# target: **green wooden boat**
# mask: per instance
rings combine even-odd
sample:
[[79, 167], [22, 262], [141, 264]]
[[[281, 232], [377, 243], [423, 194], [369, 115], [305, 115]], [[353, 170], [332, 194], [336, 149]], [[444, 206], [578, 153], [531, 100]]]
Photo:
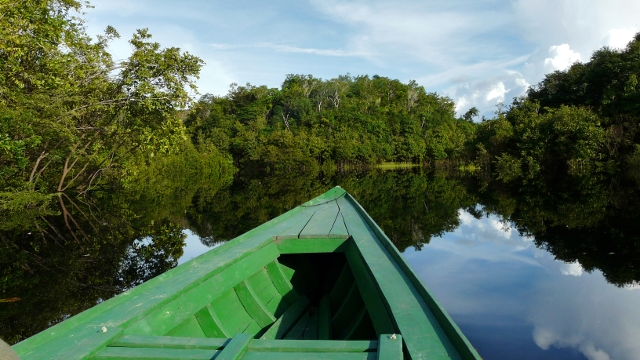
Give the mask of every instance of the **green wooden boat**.
[[344, 189], [336, 188], [198, 257], [17, 344], [12, 348], [24, 359], [392, 359], [480, 359], [479, 355], [444, 310], [424, 286], [386, 236], [358, 203]]

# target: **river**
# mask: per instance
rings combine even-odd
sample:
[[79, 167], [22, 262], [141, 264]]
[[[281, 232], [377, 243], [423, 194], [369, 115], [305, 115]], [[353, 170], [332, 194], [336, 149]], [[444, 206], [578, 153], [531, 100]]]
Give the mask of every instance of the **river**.
[[31, 228], [3, 232], [1, 299], [15, 299], [0, 303], [0, 337], [12, 344], [194, 257], [338, 185], [350, 192], [380, 225], [484, 359], [640, 359], [640, 217], [637, 182], [630, 178], [584, 177], [539, 180], [523, 184], [501, 184], [479, 176], [432, 173], [416, 168], [396, 171], [371, 170], [329, 174], [242, 172], [222, 188], [168, 191], [166, 195], [118, 193], [105, 194], [89, 199], [61, 198], [62, 214], [42, 219]]

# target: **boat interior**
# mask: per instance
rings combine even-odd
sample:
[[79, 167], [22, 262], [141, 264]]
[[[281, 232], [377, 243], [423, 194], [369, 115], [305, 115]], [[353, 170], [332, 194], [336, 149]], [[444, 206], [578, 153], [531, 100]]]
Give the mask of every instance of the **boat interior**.
[[53, 327], [48, 331], [19, 344], [20, 352], [36, 360], [55, 351], [57, 358], [128, 359], [335, 359], [395, 359], [410, 358], [475, 359], [479, 358], [457, 327], [424, 287], [391, 243], [364, 210], [341, 188], [334, 189], [240, 236], [233, 241], [214, 249], [124, 293]]
[[[342, 249], [334, 252], [280, 254], [260, 268], [247, 269], [253, 261], [239, 262], [226, 268], [224, 276], [215, 276], [166, 305], [127, 327], [124, 334], [94, 355], [91, 359], [157, 359], [213, 359], [226, 359], [225, 354], [230, 354], [228, 359], [270, 359], [344, 359], [378, 359], [382, 351], [393, 354], [382, 358], [402, 359], [402, 338], [400, 334], [389, 340], [386, 332], [377, 331], [362, 294], [371, 284], [358, 283], [363, 276], [354, 276], [353, 268], [364, 265], [357, 260], [355, 265], [349, 261], [346, 252]], [[217, 295], [195, 307], [189, 297], [200, 300], [206, 290]], [[228, 282], [231, 273], [243, 276], [232, 283]], [[344, 244], [349, 244], [351, 239], [335, 239]], [[216, 283], [211, 281], [219, 277], [226, 280]], [[370, 304], [371, 293], [367, 300]]]
[[168, 330], [164, 336], [230, 338], [238, 334], [248, 334], [255, 338], [297, 340], [376, 340], [378, 336], [343, 252], [326, 253], [285, 254], [231, 288], [176, 326]]

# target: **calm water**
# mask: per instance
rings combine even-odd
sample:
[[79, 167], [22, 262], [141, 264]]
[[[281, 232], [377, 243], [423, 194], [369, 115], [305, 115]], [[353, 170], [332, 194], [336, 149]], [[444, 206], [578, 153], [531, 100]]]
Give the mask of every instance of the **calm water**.
[[[521, 236], [514, 230], [504, 228], [497, 216], [477, 220], [461, 209], [459, 216], [461, 224], [459, 228], [434, 239], [419, 251], [410, 246], [403, 254], [426, 285], [446, 309], [484, 359], [640, 359], [640, 287], [630, 286], [619, 288], [606, 282], [600, 271], [585, 272], [579, 263], [567, 263], [556, 260], [552, 254], [536, 247], [530, 238]], [[187, 231], [185, 253], [180, 262], [186, 261], [210, 249], [202, 243], [197, 235]]]
[[[540, 184], [533, 189], [499, 187], [474, 179], [428, 175], [415, 171], [367, 172], [325, 176], [305, 174], [238, 175], [232, 185], [207, 193], [196, 193], [191, 203], [168, 213], [158, 213], [157, 202], [149, 212], [155, 214], [138, 225], [134, 219], [128, 222], [121, 254], [106, 262], [99, 260], [96, 266], [113, 267], [100, 276], [76, 279], [69, 292], [58, 294], [75, 306], [49, 305], [37, 319], [24, 313], [30, 307], [41, 306], [38, 297], [51, 298], [35, 288], [40, 281], [20, 279], [16, 276], [39, 276], [38, 261], [24, 260], [31, 272], [20, 270], [6, 271], [3, 275], [28, 284], [13, 284], [5, 280], [1, 298], [20, 297], [22, 301], [0, 304], [1, 337], [12, 340], [43, 330], [25, 323], [37, 323], [44, 327], [90, 306], [99, 298], [106, 298], [189, 259], [339, 184], [351, 192], [403, 252], [404, 256], [456, 322], [484, 359], [640, 359], [640, 288], [638, 284], [639, 246], [635, 212], [637, 184], [620, 182], [616, 191], [624, 191], [623, 197], [594, 190], [611, 188], [608, 182], [578, 180], [579, 184], [565, 184], [553, 194], [562, 201], [542, 199]], [[78, 261], [95, 256], [90, 249], [64, 256], [64, 249], [72, 246], [59, 245], [55, 256], [42, 266], [78, 266]], [[186, 243], [181, 252], [172, 245]], [[11, 234], [18, 240], [26, 234]], [[73, 270], [59, 271], [62, 276]]]

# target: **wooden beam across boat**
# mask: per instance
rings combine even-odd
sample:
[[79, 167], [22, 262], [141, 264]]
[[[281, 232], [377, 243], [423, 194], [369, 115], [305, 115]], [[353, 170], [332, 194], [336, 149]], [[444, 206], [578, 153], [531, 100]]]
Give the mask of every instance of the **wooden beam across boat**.
[[12, 348], [24, 359], [349, 359], [480, 359], [479, 355], [445, 311], [423, 284], [383, 232], [353, 197], [341, 188], [337, 187], [198, 257], [17, 344]]

